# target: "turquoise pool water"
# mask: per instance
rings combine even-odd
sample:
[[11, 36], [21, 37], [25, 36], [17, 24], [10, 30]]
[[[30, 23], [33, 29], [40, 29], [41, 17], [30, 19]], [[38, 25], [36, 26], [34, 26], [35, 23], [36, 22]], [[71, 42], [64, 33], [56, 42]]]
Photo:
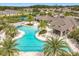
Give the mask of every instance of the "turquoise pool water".
[[28, 17], [23, 16], [19, 18], [24, 21], [24, 20], [28, 20]]
[[44, 43], [43, 41], [38, 40], [35, 36], [36, 32], [38, 32], [38, 28], [33, 26], [18, 26], [17, 28], [20, 30], [25, 32], [25, 35], [17, 40], [17, 43], [20, 44], [16, 47], [20, 49], [20, 51], [26, 52], [31, 51], [39, 51], [39, 52], [43, 51]]

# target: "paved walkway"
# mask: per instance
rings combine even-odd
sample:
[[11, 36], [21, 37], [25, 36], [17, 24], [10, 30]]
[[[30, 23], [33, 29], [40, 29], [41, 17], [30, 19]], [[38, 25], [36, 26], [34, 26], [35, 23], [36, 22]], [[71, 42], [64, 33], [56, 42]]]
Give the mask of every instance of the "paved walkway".
[[75, 52], [79, 52], [79, 50], [76, 46], [76, 43], [71, 41], [71, 39], [68, 39], [66, 36], [64, 39], [68, 44], [71, 49]]

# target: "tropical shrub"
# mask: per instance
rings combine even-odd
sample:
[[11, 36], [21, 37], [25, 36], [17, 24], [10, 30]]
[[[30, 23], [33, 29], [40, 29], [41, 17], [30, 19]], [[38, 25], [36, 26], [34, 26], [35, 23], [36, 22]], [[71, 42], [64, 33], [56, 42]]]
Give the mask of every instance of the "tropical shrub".
[[73, 12], [65, 12], [64, 15], [67, 16], [78, 16], [78, 14]]
[[48, 31], [44, 30], [42, 30], [39, 32], [39, 36], [40, 34], [44, 34]]
[[31, 23], [33, 20], [34, 22], [34, 17], [32, 15], [28, 15], [28, 20], [27, 21]]
[[6, 32], [5, 31], [6, 36], [12, 36], [10, 37], [14, 38], [18, 32], [16, 28], [13, 26], [9, 26], [11, 25], [7, 26], [5, 30]]
[[78, 28], [68, 34], [68, 38], [72, 38], [77, 40], [79, 43], [79, 29]]
[[47, 24], [48, 23], [44, 20], [40, 20], [39, 27], [42, 31], [43, 30], [46, 28]]
[[48, 12], [48, 15], [51, 16], [52, 16], [52, 12]]
[[46, 15], [46, 13], [44, 12], [40, 12], [40, 15]]
[[0, 31], [5, 27], [2, 25], [0, 25]]

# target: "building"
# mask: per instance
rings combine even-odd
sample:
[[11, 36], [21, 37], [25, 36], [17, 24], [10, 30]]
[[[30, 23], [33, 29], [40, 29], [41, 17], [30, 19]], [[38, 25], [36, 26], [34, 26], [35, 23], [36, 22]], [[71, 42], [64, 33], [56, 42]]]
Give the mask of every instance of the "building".
[[36, 21], [45, 20], [48, 22], [51, 22], [52, 21], [52, 17], [47, 15], [42, 15], [44, 16], [37, 15], [35, 18]]
[[52, 32], [53, 34], [57, 34], [58, 36], [62, 36], [67, 34], [67, 33], [71, 31], [77, 26], [75, 21], [73, 17], [69, 16], [65, 16], [67, 17], [59, 15], [57, 16], [57, 15], [52, 17], [50, 16], [38, 16], [37, 15], [36, 20], [40, 20], [38, 21], [43, 20], [49, 21], [49, 25], [50, 23], [49, 27], [52, 28]]
[[66, 35], [66, 34], [76, 28], [76, 22], [75, 22], [73, 17], [68, 17], [70, 16], [66, 17], [58, 16], [59, 17], [54, 17], [52, 21], [50, 26], [51, 26], [52, 29], [53, 27], [53, 33], [54, 33], [60, 36]]
[[5, 11], [0, 11], [0, 16], [11, 16], [18, 15], [18, 11], [14, 10], [3, 10]]

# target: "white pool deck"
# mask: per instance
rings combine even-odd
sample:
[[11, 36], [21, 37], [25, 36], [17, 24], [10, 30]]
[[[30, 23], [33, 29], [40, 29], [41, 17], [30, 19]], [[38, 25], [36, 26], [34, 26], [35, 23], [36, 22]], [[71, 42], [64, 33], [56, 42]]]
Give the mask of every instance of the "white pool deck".
[[43, 56], [44, 55], [43, 52], [19, 52], [19, 56]]

